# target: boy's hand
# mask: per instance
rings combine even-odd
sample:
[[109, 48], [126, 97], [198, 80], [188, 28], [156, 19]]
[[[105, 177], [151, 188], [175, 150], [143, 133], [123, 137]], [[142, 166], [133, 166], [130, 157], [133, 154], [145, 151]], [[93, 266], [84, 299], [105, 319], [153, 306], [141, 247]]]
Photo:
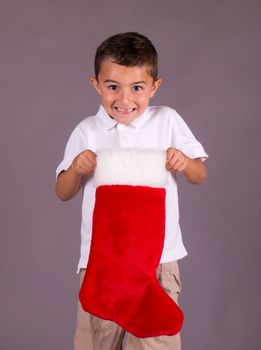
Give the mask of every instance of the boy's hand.
[[207, 175], [207, 171], [205, 167], [201, 158], [192, 159], [187, 156], [182, 152], [174, 147], [171, 147], [167, 149], [166, 165], [166, 169], [174, 172], [176, 171], [181, 173], [184, 175], [188, 182], [195, 184], [200, 184], [206, 179]]
[[166, 169], [170, 171], [175, 171], [180, 172], [184, 171], [188, 164], [189, 160], [189, 159], [184, 153], [177, 149], [173, 147], [171, 147], [167, 149], [166, 165]]
[[90, 150], [84, 150], [84, 151], [78, 154], [74, 159], [71, 166], [73, 170], [77, 173], [81, 175], [87, 175], [94, 171], [96, 167], [96, 154]]

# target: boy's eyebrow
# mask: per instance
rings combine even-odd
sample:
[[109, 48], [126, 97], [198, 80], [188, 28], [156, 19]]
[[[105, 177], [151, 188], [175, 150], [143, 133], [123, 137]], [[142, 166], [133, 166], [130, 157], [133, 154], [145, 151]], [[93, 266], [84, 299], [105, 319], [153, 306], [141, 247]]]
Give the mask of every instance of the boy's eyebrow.
[[[146, 85], [148, 84], [144, 81], [137, 81], [139, 82], [135, 82], [130, 85], [134, 85], [141, 84], [146, 84]], [[109, 83], [107, 82], [119, 84], [119, 82], [112, 80], [108, 79], [103, 82], [105, 83]]]

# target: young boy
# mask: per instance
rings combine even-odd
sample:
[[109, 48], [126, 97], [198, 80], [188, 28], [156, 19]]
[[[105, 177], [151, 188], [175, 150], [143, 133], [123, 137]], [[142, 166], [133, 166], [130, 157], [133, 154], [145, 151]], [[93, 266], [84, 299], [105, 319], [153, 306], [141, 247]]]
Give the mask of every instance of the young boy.
[[[149, 106], [150, 99], [155, 95], [161, 83], [157, 70], [157, 52], [149, 39], [138, 33], [131, 32], [117, 34], [106, 39], [97, 49], [95, 59], [95, 77], [90, 78], [90, 82], [101, 97], [101, 105], [96, 115], [86, 118], [75, 127], [67, 143], [63, 160], [59, 165], [56, 171], [57, 178], [55, 190], [58, 197], [64, 201], [73, 198], [81, 188], [83, 192], [81, 237], [81, 255], [77, 271], [80, 275], [80, 286], [83, 280], [89, 256], [92, 227], [92, 219], [95, 197], [95, 188], [93, 182], [93, 173], [96, 167], [96, 153], [102, 149], [157, 149], [166, 151], [166, 168], [171, 179], [166, 189], [166, 207], [165, 240], [160, 263], [156, 272], [159, 283], [168, 295], [177, 303], [181, 285], [177, 260], [188, 254], [183, 244], [179, 223], [176, 174], [181, 173], [189, 183], [200, 184], [206, 179], [207, 172], [203, 162], [208, 156], [201, 145], [195, 138], [189, 128], [178, 113], [169, 107], [161, 106]], [[125, 349], [130, 350], [147, 349], [176, 350], [181, 349], [179, 334], [171, 336], [164, 335], [156, 337], [140, 338], [126, 332], [117, 324], [112, 321], [99, 318], [84, 311], [78, 300], [77, 324], [74, 342], [74, 350], [112, 350], [121, 349], [124, 335], [125, 335]]]

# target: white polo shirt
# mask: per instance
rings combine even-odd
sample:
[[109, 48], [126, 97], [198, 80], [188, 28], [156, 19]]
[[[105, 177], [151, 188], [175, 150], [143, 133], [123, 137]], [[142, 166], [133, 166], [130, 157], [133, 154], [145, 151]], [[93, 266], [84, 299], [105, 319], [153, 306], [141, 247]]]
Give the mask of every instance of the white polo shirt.
[[[144, 113], [128, 125], [118, 123], [108, 115], [101, 104], [97, 114], [86, 118], [75, 127], [68, 141], [66, 146], [63, 160], [56, 169], [56, 178], [61, 171], [67, 170], [76, 156], [84, 150], [89, 149], [96, 153], [102, 149], [149, 149], [166, 150], [170, 147], [174, 147], [180, 150], [190, 158], [200, 158], [204, 161], [208, 156], [201, 144], [196, 139], [187, 125], [181, 117], [174, 109], [164, 106], [149, 106]], [[169, 172], [168, 184], [166, 188], [166, 207], [165, 240], [160, 263], [178, 260], [188, 254], [183, 244], [179, 221], [179, 214], [177, 184], [175, 175]], [[82, 207], [81, 240], [80, 259], [78, 263], [77, 274], [83, 266], [84, 269], [87, 265], [90, 248], [92, 229], [92, 220], [95, 197], [95, 188], [93, 176], [89, 176], [86, 181], [82, 184], [83, 196]]]

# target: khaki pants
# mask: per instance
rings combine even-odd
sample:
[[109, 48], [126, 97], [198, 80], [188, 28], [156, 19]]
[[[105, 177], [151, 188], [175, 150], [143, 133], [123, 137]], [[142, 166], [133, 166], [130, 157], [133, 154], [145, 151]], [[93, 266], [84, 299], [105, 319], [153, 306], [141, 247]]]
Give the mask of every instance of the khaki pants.
[[[144, 338], [138, 338], [129, 333], [125, 332], [122, 328], [112, 321], [101, 319], [88, 313], [83, 310], [78, 299], [77, 323], [74, 340], [74, 350], [155, 350], [181, 350], [180, 334], [173, 336], [163, 336]], [[177, 302], [181, 287], [178, 263], [174, 261], [175, 262], [164, 263], [159, 265], [156, 272], [158, 280], [160, 284], [168, 295], [176, 302]], [[85, 269], [81, 269], [80, 276], [80, 286], [81, 286], [85, 273]], [[124, 335], [125, 337], [124, 342], [123, 341]], [[123, 343], [126, 345], [123, 347]]]

